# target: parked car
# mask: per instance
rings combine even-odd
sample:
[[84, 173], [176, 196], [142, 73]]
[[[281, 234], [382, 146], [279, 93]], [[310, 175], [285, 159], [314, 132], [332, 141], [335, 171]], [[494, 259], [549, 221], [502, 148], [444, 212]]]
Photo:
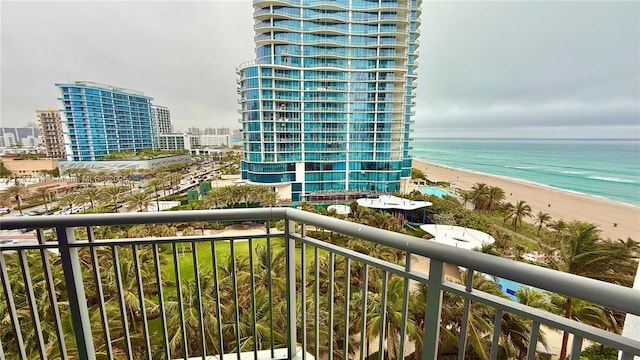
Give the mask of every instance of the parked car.
[[19, 243], [18, 240], [10, 239], [0, 239], [0, 245], [6, 245], [17, 244]]
[[9, 214], [11, 211], [11, 209], [7, 207], [0, 207], [0, 214]]

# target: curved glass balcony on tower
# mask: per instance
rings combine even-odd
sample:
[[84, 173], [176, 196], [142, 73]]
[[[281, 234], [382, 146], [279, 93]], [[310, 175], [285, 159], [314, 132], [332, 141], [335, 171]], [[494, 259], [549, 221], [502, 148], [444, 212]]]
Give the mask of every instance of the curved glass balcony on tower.
[[241, 123], [243, 127], [245, 155], [242, 164], [242, 177], [250, 183], [267, 184], [276, 187], [282, 198], [297, 201], [306, 199], [305, 195], [321, 192], [388, 192], [401, 190], [401, 179], [411, 177], [411, 160], [408, 153], [412, 119], [414, 113], [421, 1], [416, 0], [254, 0], [256, 59], [238, 67]]

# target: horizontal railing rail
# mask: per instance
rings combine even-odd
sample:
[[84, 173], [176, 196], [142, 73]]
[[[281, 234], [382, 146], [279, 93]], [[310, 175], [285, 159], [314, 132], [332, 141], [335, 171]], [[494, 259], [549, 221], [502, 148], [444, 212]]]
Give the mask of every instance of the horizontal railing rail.
[[[0, 317], [9, 318], [19, 353], [8, 352], [8, 338], [0, 338], [0, 359], [30, 357], [24, 343], [33, 344], [42, 358], [75, 356], [94, 359], [98, 350], [110, 359], [124, 355], [129, 358], [150, 358], [159, 355], [166, 359], [195, 355], [203, 357], [233, 352], [238, 357], [248, 348], [257, 359], [262, 350], [269, 350], [272, 358], [277, 347], [287, 347], [288, 358], [320, 357], [364, 356], [371, 346], [366, 338], [373, 301], [383, 309], [387, 309], [387, 286], [394, 275], [404, 279], [398, 354], [407, 355], [408, 333], [409, 294], [417, 283], [427, 285], [422, 344], [422, 359], [437, 358], [443, 293], [451, 293], [464, 299], [463, 322], [460, 332], [459, 360], [464, 358], [472, 302], [484, 304], [496, 311], [489, 358], [497, 358], [504, 313], [521, 316], [531, 321], [527, 359], [534, 359], [542, 324], [574, 335], [570, 353], [572, 359], [578, 359], [583, 341], [587, 339], [622, 350], [624, 360], [640, 354], [640, 342], [604, 330], [475, 289], [471, 285], [475, 273], [488, 274], [640, 316], [640, 291], [476, 252], [454, 248], [406, 235], [294, 209], [280, 208], [241, 209], [124, 214], [103, 214], [2, 218], [0, 230], [37, 228], [38, 243], [0, 244], [0, 279], [4, 301], [0, 300]], [[94, 231], [102, 226], [210, 222], [247, 221], [266, 223], [264, 233], [172, 236], [95, 239]], [[404, 255], [404, 266], [315, 238], [307, 233], [311, 226], [398, 250]], [[468, 269], [466, 286], [444, 280], [444, 263], [454, 264]], [[412, 254], [430, 258], [429, 274], [411, 269]], [[381, 293], [371, 294], [368, 290], [370, 272], [380, 271]], [[340, 319], [335, 318], [334, 300], [340, 298], [344, 305]], [[386, 351], [384, 326], [379, 333], [378, 353]], [[285, 221], [285, 231], [271, 231], [271, 223]], [[268, 258], [257, 260], [257, 246], [265, 246]], [[63, 327], [64, 316], [70, 316], [73, 334]], [[54, 229], [54, 241], [45, 241], [45, 229]], [[152, 348], [151, 336], [162, 336], [159, 348]], [[86, 239], [78, 240], [74, 229], [86, 229]], [[284, 252], [279, 263], [273, 262], [278, 248]], [[275, 302], [277, 296], [286, 302], [286, 310]], [[62, 279], [56, 279], [51, 273], [61, 268]], [[17, 270], [24, 281], [12, 281]], [[39, 250], [39, 260], [26, 256]], [[353, 278], [356, 266], [363, 278]], [[383, 311], [381, 323], [386, 324], [388, 314]], [[47, 255], [48, 251], [58, 251], [59, 257]], [[276, 334], [279, 326], [286, 330], [286, 334]], [[346, 269], [338, 273], [338, 260]], [[326, 336], [321, 334], [320, 327], [328, 328]], [[359, 333], [359, 344], [351, 344]], [[40, 335], [33, 337], [30, 326]], [[35, 296], [43, 290], [47, 297]], [[258, 278], [266, 285], [255, 285]], [[351, 284], [361, 281], [360, 289]], [[186, 253], [179, 247], [189, 245]], [[244, 243], [241, 257], [237, 252]], [[228, 258], [219, 258], [228, 251]]]

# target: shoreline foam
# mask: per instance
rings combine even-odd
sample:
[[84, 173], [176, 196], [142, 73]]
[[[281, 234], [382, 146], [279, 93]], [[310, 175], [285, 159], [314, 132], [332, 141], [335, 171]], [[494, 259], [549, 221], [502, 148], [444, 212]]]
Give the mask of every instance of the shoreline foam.
[[[567, 221], [578, 220], [597, 224], [603, 238], [622, 239], [626, 240], [629, 236], [635, 240], [640, 239], [640, 207], [606, 198], [558, 188], [525, 180], [467, 170], [429, 162], [414, 157], [412, 166], [421, 170], [431, 179], [435, 178], [439, 181], [455, 181], [454, 188], [469, 190], [473, 184], [481, 182], [493, 186], [498, 186], [505, 191], [505, 200], [514, 203], [520, 200], [525, 200], [531, 207], [533, 216], [539, 211], [549, 213], [554, 220], [563, 219]], [[532, 223], [534, 218], [530, 218], [525, 221]]]
[[476, 174], [481, 176], [485, 176], [499, 178], [508, 181], [525, 184], [533, 185], [554, 190], [561, 191], [573, 194], [607, 201], [634, 208], [640, 210], [640, 205], [629, 203], [614, 199], [612, 199], [602, 195], [598, 195], [590, 194], [574, 190], [560, 188], [555, 186], [524, 179], [501, 175], [491, 174], [473, 170], [445, 165], [422, 160], [414, 157], [413, 160], [433, 166], [453, 170]]

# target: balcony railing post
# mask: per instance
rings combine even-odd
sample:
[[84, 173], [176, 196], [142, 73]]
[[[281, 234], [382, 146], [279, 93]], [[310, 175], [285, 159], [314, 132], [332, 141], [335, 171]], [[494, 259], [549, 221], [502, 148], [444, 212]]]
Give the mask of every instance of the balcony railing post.
[[75, 242], [74, 228], [70, 227], [56, 227], [57, 234], [62, 265], [69, 301], [69, 306], [71, 313], [72, 321], [79, 359], [95, 359], [95, 352], [87, 301], [84, 289], [78, 248], [69, 246]]
[[288, 337], [287, 341], [288, 359], [294, 359], [296, 354], [297, 341], [296, 326], [296, 320], [297, 316], [296, 311], [296, 265], [295, 240], [291, 236], [295, 231], [295, 223], [293, 220], [285, 219], [285, 235], [286, 261], [286, 277], [287, 309], [287, 333]]
[[428, 286], [426, 304], [425, 323], [424, 327], [422, 360], [438, 359], [438, 347], [442, 301], [442, 285], [444, 277], [444, 263], [431, 258], [430, 263]]

